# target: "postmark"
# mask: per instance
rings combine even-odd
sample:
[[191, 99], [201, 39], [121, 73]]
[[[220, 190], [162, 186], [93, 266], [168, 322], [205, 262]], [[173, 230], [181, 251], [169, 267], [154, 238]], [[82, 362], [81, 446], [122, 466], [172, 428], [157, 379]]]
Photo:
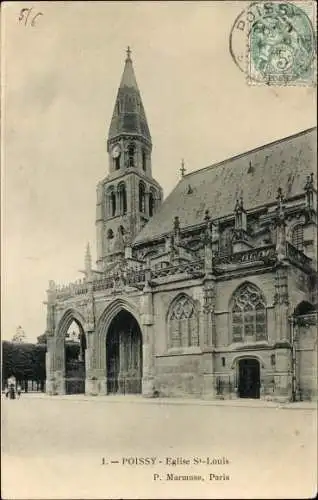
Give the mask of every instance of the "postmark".
[[277, 1], [273, 2], [254, 2], [241, 12], [235, 21], [230, 34], [230, 52], [235, 63], [246, 75], [247, 83], [251, 85], [315, 85], [316, 79], [315, 53], [316, 49], [314, 28], [315, 24], [315, 6], [313, 2], [297, 2], [291, 3]]
[[246, 21], [247, 9], [241, 11], [239, 15], [236, 18], [231, 29], [229, 39], [229, 50], [232, 58], [237, 67], [243, 72], [245, 73], [246, 68], [247, 64], [246, 59], [247, 52], [246, 48], [247, 32], [247, 23]]

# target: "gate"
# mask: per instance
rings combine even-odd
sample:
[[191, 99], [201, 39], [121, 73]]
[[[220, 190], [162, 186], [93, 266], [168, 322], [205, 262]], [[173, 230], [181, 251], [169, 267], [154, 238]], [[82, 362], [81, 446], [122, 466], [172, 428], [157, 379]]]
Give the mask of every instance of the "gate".
[[65, 380], [66, 394], [81, 394], [85, 393], [85, 361], [75, 360], [74, 359], [66, 362], [66, 373]]

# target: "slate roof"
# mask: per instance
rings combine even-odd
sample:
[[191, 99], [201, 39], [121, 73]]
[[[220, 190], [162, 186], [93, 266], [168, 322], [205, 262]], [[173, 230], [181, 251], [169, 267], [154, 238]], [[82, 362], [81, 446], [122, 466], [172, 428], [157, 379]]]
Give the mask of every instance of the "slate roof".
[[108, 141], [122, 134], [137, 134], [142, 137], [148, 142], [151, 143], [151, 137], [145, 113], [135, 75], [132, 61], [129, 54], [125, 60], [125, 65], [118, 92], [112, 117], [108, 137]]
[[197, 225], [203, 221], [205, 209], [209, 209], [211, 219], [219, 218], [233, 213], [236, 200], [242, 193], [245, 209], [249, 210], [266, 204], [275, 201], [278, 187], [281, 187], [286, 198], [303, 193], [307, 175], [312, 172], [316, 173], [316, 128], [312, 128], [255, 149], [186, 175], [182, 178], [175, 188], [163, 203], [160, 209], [135, 238], [134, 244], [155, 238], [172, 230], [174, 216], [179, 217], [181, 227]]

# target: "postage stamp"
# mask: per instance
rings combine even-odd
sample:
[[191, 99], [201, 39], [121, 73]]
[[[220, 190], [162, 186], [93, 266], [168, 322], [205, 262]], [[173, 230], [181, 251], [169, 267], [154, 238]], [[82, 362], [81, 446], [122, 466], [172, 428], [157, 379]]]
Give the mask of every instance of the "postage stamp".
[[312, 86], [316, 84], [316, 53], [315, 12], [315, 2], [300, 1], [291, 3], [276, 1], [272, 2], [252, 2], [246, 10], [246, 27], [244, 31], [246, 36], [246, 48], [247, 52], [245, 57], [247, 82], [252, 85], [258, 84], [275, 85], [305, 85]]

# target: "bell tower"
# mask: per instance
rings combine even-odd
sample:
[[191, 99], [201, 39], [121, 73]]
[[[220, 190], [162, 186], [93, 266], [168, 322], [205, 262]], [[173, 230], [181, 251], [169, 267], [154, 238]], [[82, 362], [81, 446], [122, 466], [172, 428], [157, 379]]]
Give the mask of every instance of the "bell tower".
[[152, 167], [151, 160], [152, 144], [151, 137], [140, 93], [135, 76], [131, 55], [131, 51], [128, 46], [125, 64], [116, 99], [107, 139], [107, 149], [109, 165], [109, 173], [106, 178], [99, 182], [97, 188], [97, 210], [96, 217], [97, 239], [97, 266], [99, 270], [106, 270], [108, 265], [124, 255], [125, 247], [129, 247], [138, 233], [154, 214], [161, 204], [162, 200], [162, 188], [152, 176]]

